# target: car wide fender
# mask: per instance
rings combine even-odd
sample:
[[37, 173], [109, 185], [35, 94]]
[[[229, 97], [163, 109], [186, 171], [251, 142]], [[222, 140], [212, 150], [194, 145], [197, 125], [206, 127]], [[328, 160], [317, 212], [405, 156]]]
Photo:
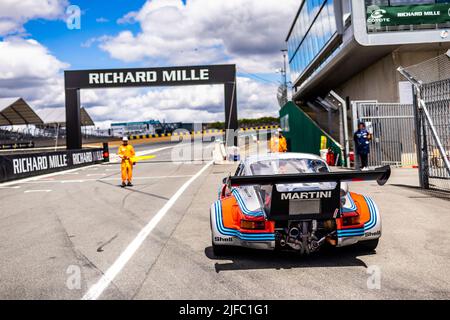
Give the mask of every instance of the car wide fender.
[[224, 234], [220, 232], [220, 228], [222, 216], [222, 205], [220, 199], [211, 205], [210, 210], [210, 219], [211, 227], [212, 243], [216, 245], [229, 245], [231, 246], [239, 244], [234, 237]]
[[381, 238], [382, 227], [381, 216], [378, 207], [372, 198], [354, 193], [350, 193], [351, 207], [358, 211], [363, 225], [362, 227], [358, 227], [354, 229], [347, 229], [344, 231], [338, 231], [338, 246], [345, 246], [354, 244], [360, 241], [365, 241]]
[[371, 240], [380, 238], [382, 233], [382, 221], [379, 209], [374, 200], [370, 197], [364, 196], [365, 201], [369, 209], [371, 215], [369, 221], [365, 222], [364, 227], [364, 237], [360, 240]]

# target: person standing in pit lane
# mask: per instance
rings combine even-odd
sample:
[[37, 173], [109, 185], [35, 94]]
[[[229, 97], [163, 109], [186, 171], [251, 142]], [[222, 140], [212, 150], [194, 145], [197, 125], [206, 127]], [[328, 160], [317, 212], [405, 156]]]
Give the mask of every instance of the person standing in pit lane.
[[278, 152], [282, 153], [287, 152], [287, 143], [286, 139], [282, 134], [282, 130], [280, 129], [278, 129], [277, 135], [273, 136], [270, 140], [270, 149], [272, 153], [278, 153]]
[[121, 187], [123, 188], [127, 186], [131, 187], [133, 186], [132, 181], [132, 174], [134, 162], [133, 158], [135, 157], [135, 151], [132, 145], [128, 144], [128, 137], [123, 137], [122, 141], [122, 145], [119, 147], [118, 154], [121, 160], [121, 172], [122, 182]]
[[360, 122], [358, 125], [358, 130], [355, 132], [354, 137], [356, 151], [360, 160], [360, 170], [368, 170], [368, 158], [370, 151], [370, 142], [372, 138], [371, 134], [367, 131], [366, 126], [364, 122]]

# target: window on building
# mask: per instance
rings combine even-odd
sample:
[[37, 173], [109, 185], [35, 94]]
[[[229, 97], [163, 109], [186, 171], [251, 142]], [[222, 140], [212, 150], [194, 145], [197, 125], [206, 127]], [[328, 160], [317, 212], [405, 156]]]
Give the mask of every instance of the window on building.
[[337, 31], [335, 15], [334, 14], [334, 0], [304, 0], [297, 19], [296, 20], [289, 36], [287, 43], [292, 82], [294, 82], [308, 67], [319, 54], [328, 44]]

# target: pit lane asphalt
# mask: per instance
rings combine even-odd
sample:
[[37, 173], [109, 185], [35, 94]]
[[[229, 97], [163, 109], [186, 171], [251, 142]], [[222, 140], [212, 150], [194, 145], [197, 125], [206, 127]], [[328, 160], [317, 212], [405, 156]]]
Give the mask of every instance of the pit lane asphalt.
[[[0, 199], [1, 203], [0, 224], [0, 299], [80, 299], [87, 290], [108, 268], [145, 225], [176, 191], [185, 182], [202, 168], [205, 164], [175, 163], [170, 162], [172, 152], [178, 148], [177, 144], [136, 145], [136, 152], [167, 148], [155, 153], [155, 159], [138, 163], [135, 169], [134, 188], [120, 189], [120, 164], [99, 165], [30, 181], [0, 185]], [[171, 233], [181, 218], [204, 177], [200, 177], [183, 195], [174, 208], [158, 226], [142, 246], [143, 251], [138, 251], [120, 275], [105, 293], [107, 298], [130, 298], [140, 285], [146, 273], [153, 264]], [[211, 159], [211, 144], [204, 144], [205, 159]], [[81, 287], [77, 288], [76, 277], [78, 270], [81, 275]]]
[[[381, 188], [370, 182], [352, 183], [351, 190], [371, 196], [379, 206], [383, 220], [383, 236], [376, 252], [368, 253], [351, 249], [323, 251], [308, 257], [287, 254], [247, 251], [239, 251], [227, 257], [214, 257], [210, 243], [209, 208], [217, 196], [217, 188], [222, 178], [235, 169], [236, 165], [210, 166], [182, 195], [119, 274], [101, 295], [100, 299], [385, 299], [437, 299], [450, 298], [450, 276], [446, 271], [450, 263], [450, 239], [448, 228], [450, 221], [450, 202], [402, 185], [416, 185], [416, 170], [396, 169], [388, 185]], [[114, 165], [89, 167], [74, 173], [17, 185], [18, 189], [0, 189], [1, 212], [0, 221], [0, 299], [80, 299], [113, 263], [144, 226], [187, 179], [200, 170], [203, 164], [177, 164], [162, 162], [137, 164], [134, 189], [122, 189], [118, 187], [118, 166]], [[369, 289], [367, 283], [373, 270], [380, 270], [380, 289]], [[76, 268], [81, 270], [81, 288], [70, 288]], [[166, 149], [157, 154], [159, 160], [167, 160], [171, 151]]]

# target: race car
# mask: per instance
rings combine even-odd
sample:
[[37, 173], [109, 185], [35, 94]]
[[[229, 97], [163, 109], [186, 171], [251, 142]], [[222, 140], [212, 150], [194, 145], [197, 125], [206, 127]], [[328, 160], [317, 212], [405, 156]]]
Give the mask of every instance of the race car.
[[213, 203], [210, 210], [210, 217], [212, 236], [212, 245], [215, 256], [229, 253], [229, 249], [236, 247], [271, 250], [290, 250], [305, 254], [317, 251], [325, 245], [339, 247], [357, 245], [371, 251], [377, 247], [381, 233], [381, 217], [376, 204], [370, 197], [348, 191], [348, 182], [374, 180], [380, 185], [384, 185], [390, 177], [391, 170], [389, 166], [366, 171], [356, 171], [346, 170], [331, 172], [325, 161], [316, 155], [299, 153], [272, 153], [265, 155], [251, 156], [241, 161], [234, 176], [225, 177], [219, 191], [218, 200]]

